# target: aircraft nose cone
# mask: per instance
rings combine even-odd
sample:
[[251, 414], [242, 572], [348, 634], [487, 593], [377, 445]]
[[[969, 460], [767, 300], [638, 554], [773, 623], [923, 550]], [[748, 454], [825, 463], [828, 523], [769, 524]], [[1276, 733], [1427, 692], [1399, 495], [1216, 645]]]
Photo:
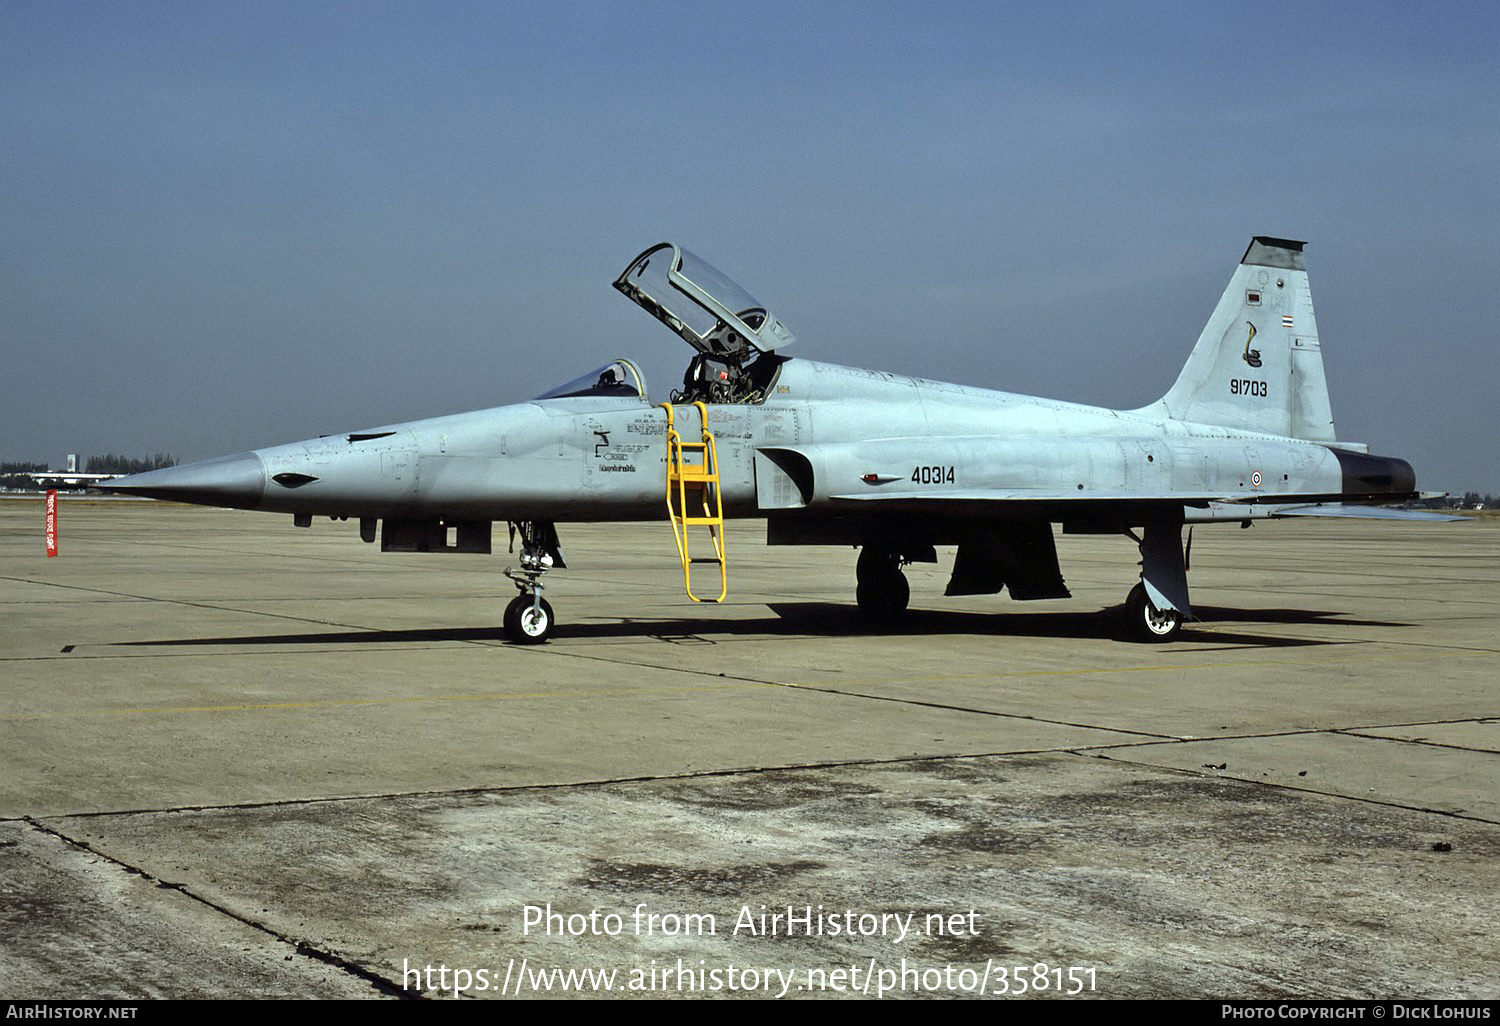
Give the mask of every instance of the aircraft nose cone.
[[100, 487], [104, 490], [178, 502], [247, 509], [258, 507], [265, 492], [267, 479], [264, 465], [258, 454], [247, 452], [141, 473], [101, 483]]

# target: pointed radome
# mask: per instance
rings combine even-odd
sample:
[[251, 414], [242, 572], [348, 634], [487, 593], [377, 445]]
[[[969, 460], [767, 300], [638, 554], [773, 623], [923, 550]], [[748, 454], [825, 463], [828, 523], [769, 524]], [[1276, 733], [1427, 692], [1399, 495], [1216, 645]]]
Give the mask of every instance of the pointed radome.
[[254, 453], [241, 453], [127, 476], [100, 484], [103, 490], [178, 502], [248, 509], [252, 509], [259, 505], [266, 489], [266, 474], [262, 460]]

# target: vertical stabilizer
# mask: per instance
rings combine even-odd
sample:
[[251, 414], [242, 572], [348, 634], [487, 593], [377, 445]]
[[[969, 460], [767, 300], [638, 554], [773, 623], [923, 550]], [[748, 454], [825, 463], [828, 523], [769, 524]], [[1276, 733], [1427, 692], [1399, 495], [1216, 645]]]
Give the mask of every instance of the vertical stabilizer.
[[1181, 420], [1327, 443], [1336, 438], [1301, 242], [1267, 237], [1254, 237], [1174, 385], [1162, 399], [1141, 411]]

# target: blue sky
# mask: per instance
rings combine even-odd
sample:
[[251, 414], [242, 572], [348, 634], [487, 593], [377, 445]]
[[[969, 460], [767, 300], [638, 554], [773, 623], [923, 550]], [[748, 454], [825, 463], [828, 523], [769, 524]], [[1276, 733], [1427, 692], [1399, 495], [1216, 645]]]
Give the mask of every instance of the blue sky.
[[1500, 492], [1495, 412], [1500, 322], [1490, 298], [1500, 220], [1500, 10], [1485, 4], [919, 3], [8, 3], [0, 9], [0, 346], [6, 370], [0, 458], [60, 461], [64, 452], [172, 453], [188, 460], [347, 429], [521, 400], [620, 354], [639, 358], [662, 397], [680, 375], [687, 348], [608, 287], [620, 269], [645, 246], [669, 238], [700, 252], [768, 302], [800, 339], [792, 354], [1124, 408], [1146, 404], [1168, 388], [1252, 234], [1304, 238], [1339, 435], [1413, 461], [1421, 487]]

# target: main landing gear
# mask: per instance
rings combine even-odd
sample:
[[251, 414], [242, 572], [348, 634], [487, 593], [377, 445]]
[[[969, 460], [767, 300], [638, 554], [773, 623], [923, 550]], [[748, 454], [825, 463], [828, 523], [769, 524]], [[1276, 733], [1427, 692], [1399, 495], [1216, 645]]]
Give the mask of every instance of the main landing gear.
[[861, 613], [872, 621], [891, 621], [899, 618], [907, 611], [910, 595], [909, 585], [901, 569], [901, 558], [899, 554], [867, 545], [861, 549], [856, 568], [856, 600]]
[[1138, 640], [1156, 643], [1174, 640], [1180, 633], [1183, 621], [1182, 613], [1175, 609], [1158, 609], [1151, 601], [1143, 583], [1137, 583], [1127, 597], [1125, 607], [1130, 633]]
[[[1181, 539], [1182, 525], [1178, 520], [1147, 522], [1140, 537], [1127, 530], [1125, 534], [1137, 542], [1142, 556], [1141, 580], [1129, 593], [1125, 605], [1128, 633], [1137, 640], [1154, 643], [1175, 640], [1180, 633], [1185, 617], [1191, 615], [1187, 578], [1188, 556]], [[1153, 591], [1164, 603], [1159, 608], [1152, 597]]]
[[541, 644], [550, 637], [556, 622], [552, 607], [541, 595], [543, 588], [540, 578], [553, 568], [565, 568], [554, 524], [547, 522], [520, 522], [511, 524], [512, 544], [518, 534], [521, 540], [520, 569], [506, 568], [503, 572], [517, 587], [519, 594], [506, 607], [503, 618], [504, 632], [511, 641], [518, 644]]

